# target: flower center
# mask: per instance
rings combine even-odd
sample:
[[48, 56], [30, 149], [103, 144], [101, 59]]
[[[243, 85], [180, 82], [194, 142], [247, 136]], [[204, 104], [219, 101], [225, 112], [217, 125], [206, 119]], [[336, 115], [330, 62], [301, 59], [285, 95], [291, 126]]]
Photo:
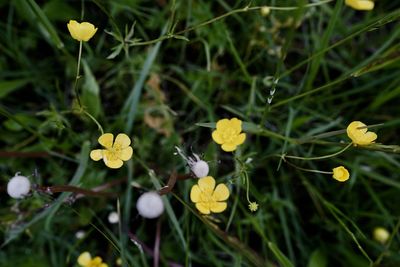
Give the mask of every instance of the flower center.
[[222, 134], [222, 136], [223, 140], [227, 143], [232, 143], [236, 135], [236, 134], [233, 128], [227, 128], [229, 129], [225, 129], [225, 130]]
[[110, 148], [108, 148], [106, 152], [106, 156], [109, 161], [113, 161], [118, 160], [122, 150], [122, 148], [120, 144], [114, 144], [114, 146]]

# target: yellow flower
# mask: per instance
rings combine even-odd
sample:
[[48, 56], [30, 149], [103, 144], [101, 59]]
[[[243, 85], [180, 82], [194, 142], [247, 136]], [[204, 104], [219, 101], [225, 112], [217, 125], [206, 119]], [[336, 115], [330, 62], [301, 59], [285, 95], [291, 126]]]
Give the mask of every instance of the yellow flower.
[[214, 178], [210, 176], [206, 176], [198, 180], [198, 184], [193, 186], [190, 193], [190, 197], [191, 201], [195, 203], [196, 208], [203, 214], [210, 214], [210, 212], [217, 213], [223, 212], [227, 207], [227, 203], [225, 202], [228, 198], [230, 194], [229, 190], [225, 184], [219, 184], [215, 187], [216, 182]]
[[69, 31], [72, 37], [78, 41], [84, 41], [86, 42], [93, 37], [97, 30], [94, 25], [88, 22], [84, 22], [80, 23], [74, 20], [70, 20], [68, 24], [67, 25]]
[[342, 166], [340, 166], [333, 169], [333, 178], [337, 180], [338, 181], [343, 182], [348, 180], [350, 175], [349, 174], [348, 170], [344, 167]]
[[359, 10], [372, 10], [374, 7], [374, 2], [370, 0], [345, 0], [345, 4], [349, 6], [354, 9]]
[[91, 151], [90, 156], [92, 160], [97, 161], [103, 159], [106, 166], [110, 168], [119, 168], [123, 165], [123, 161], [127, 161], [132, 157], [133, 151], [132, 147], [130, 146], [131, 140], [127, 135], [122, 133], [118, 134], [114, 142], [113, 143], [114, 138], [113, 134], [109, 133], [105, 133], [98, 138], [98, 142], [106, 149], [96, 149]]
[[[354, 144], [355, 145], [368, 145], [374, 142], [377, 138], [377, 137], [376, 133], [372, 132], [368, 132], [365, 124], [359, 121], [354, 121], [348, 125], [347, 130], [347, 134]], [[366, 127], [361, 129], [360, 130], [361, 127]]]
[[373, 231], [373, 236], [374, 240], [378, 241], [379, 243], [384, 244], [386, 243], [390, 236], [390, 234], [387, 229], [386, 229], [382, 227], [376, 227]]
[[246, 133], [241, 133], [242, 129], [242, 121], [236, 118], [231, 119], [222, 119], [218, 121], [216, 125], [216, 129], [212, 133], [212, 137], [214, 141], [218, 144], [222, 145], [221, 147], [223, 151], [229, 152], [234, 151], [238, 145], [242, 144], [246, 138]]
[[98, 256], [92, 259], [92, 258], [89, 252], [84, 252], [79, 256], [77, 261], [80, 266], [85, 267], [107, 267], [109, 266], [105, 263], [102, 263], [102, 258]]

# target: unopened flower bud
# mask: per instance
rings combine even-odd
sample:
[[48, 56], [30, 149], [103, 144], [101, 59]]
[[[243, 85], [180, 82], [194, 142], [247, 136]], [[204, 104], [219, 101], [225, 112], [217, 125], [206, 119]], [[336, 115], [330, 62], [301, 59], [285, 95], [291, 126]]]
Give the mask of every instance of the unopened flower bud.
[[139, 213], [142, 217], [151, 219], [159, 217], [163, 212], [164, 210], [164, 204], [161, 197], [158, 193], [154, 192], [147, 192], [143, 194], [142, 194], [138, 199], [136, 206]]
[[193, 154], [194, 157], [189, 157], [188, 163], [192, 172], [194, 173], [196, 177], [201, 178], [205, 177], [208, 175], [209, 171], [209, 167], [207, 163], [207, 162], [204, 161], [200, 159], [200, 158], [197, 154]]
[[385, 228], [381, 227], [376, 227], [373, 231], [373, 236], [374, 240], [378, 241], [379, 243], [384, 244], [386, 243], [390, 236], [390, 233]]
[[119, 217], [117, 212], [113, 211], [114, 212], [110, 212], [108, 216], [108, 220], [110, 224], [115, 224], [119, 222]]
[[31, 184], [28, 178], [24, 176], [16, 175], [12, 178], [11, 178], [7, 185], [7, 193], [13, 198], [17, 199], [21, 199], [25, 197], [29, 192], [30, 190]]

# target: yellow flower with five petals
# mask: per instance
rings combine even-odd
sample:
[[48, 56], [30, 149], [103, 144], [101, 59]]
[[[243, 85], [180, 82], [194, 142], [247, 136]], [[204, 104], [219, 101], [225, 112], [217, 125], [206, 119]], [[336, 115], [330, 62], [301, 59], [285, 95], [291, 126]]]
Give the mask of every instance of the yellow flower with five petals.
[[236, 118], [230, 119], [223, 119], [219, 120], [216, 124], [216, 129], [212, 133], [212, 138], [216, 143], [221, 145], [222, 150], [229, 152], [236, 150], [237, 146], [241, 144], [245, 141], [246, 137], [246, 133], [241, 133], [242, 129], [242, 121]]
[[80, 23], [74, 20], [70, 20], [68, 24], [67, 25], [69, 31], [72, 37], [73, 38], [78, 41], [83, 41], [87, 42], [88, 41], [93, 37], [97, 30], [94, 25], [88, 22], [84, 22]]
[[90, 156], [92, 160], [97, 161], [102, 159], [107, 167], [115, 169], [119, 168], [123, 165], [123, 161], [127, 161], [132, 157], [133, 151], [132, 147], [130, 146], [131, 142], [130, 138], [125, 134], [122, 133], [118, 134], [114, 142], [114, 136], [110, 133], [106, 133], [101, 135], [98, 139], [98, 142], [106, 149], [96, 149], [91, 151]]
[[77, 261], [80, 266], [85, 267], [108, 267], [108, 265], [107, 264], [102, 262], [102, 258], [98, 256], [97, 256], [94, 258], [92, 258], [90, 253], [88, 252], [84, 252], [79, 256]]
[[359, 145], [363, 146], [364, 145], [368, 145], [372, 143], [377, 139], [377, 135], [373, 132], [369, 132], [365, 124], [359, 121], [354, 121], [348, 125], [347, 130], [347, 134], [354, 144], [355, 145]]
[[333, 169], [333, 178], [337, 180], [337, 181], [344, 182], [348, 180], [350, 175], [348, 171], [345, 167], [341, 166], [340, 166]]
[[224, 184], [218, 184], [217, 186], [214, 178], [210, 176], [206, 176], [198, 180], [198, 184], [193, 186], [190, 193], [190, 198], [192, 202], [194, 202], [196, 207], [202, 214], [219, 213], [223, 212], [227, 207], [226, 201], [229, 197], [230, 193], [228, 187]]
[[374, 2], [370, 0], [345, 0], [345, 4], [356, 10], [362, 10], [366, 11], [371, 10], [374, 8]]

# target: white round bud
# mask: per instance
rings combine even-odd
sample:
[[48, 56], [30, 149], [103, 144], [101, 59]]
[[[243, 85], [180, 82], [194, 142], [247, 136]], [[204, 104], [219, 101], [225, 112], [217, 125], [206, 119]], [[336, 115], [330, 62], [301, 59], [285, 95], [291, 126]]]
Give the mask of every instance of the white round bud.
[[80, 239], [84, 238], [86, 233], [84, 232], [86, 231], [80, 230], [79, 231], [75, 233], [75, 235], [76, 239]]
[[196, 177], [201, 178], [205, 177], [207, 176], [209, 172], [209, 168], [208, 164], [204, 161], [202, 160], [201, 160], [194, 162], [191, 166], [191, 170], [195, 175]]
[[158, 193], [154, 192], [147, 192], [143, 194], [142, 194], [138, 199], [136, 206], [139, 213], [142, 217], [151, 219], [159, 217], [163, 212], [164, 210], [164, 204], [161, 197]]
[[31, 184], [28, 178], [24, 176], [17, 175], [10, 179], [10, 180], [7, 185], [7, 192], [12, 198], [19, 199], [23, 198], [28, 194], [30, 190]]
[[108, 216], [108, 220], [110, 224], [115, 224], [119, 222], [119, 217], [117, 212], [113, 211], [114, 212], [110, 212]]

